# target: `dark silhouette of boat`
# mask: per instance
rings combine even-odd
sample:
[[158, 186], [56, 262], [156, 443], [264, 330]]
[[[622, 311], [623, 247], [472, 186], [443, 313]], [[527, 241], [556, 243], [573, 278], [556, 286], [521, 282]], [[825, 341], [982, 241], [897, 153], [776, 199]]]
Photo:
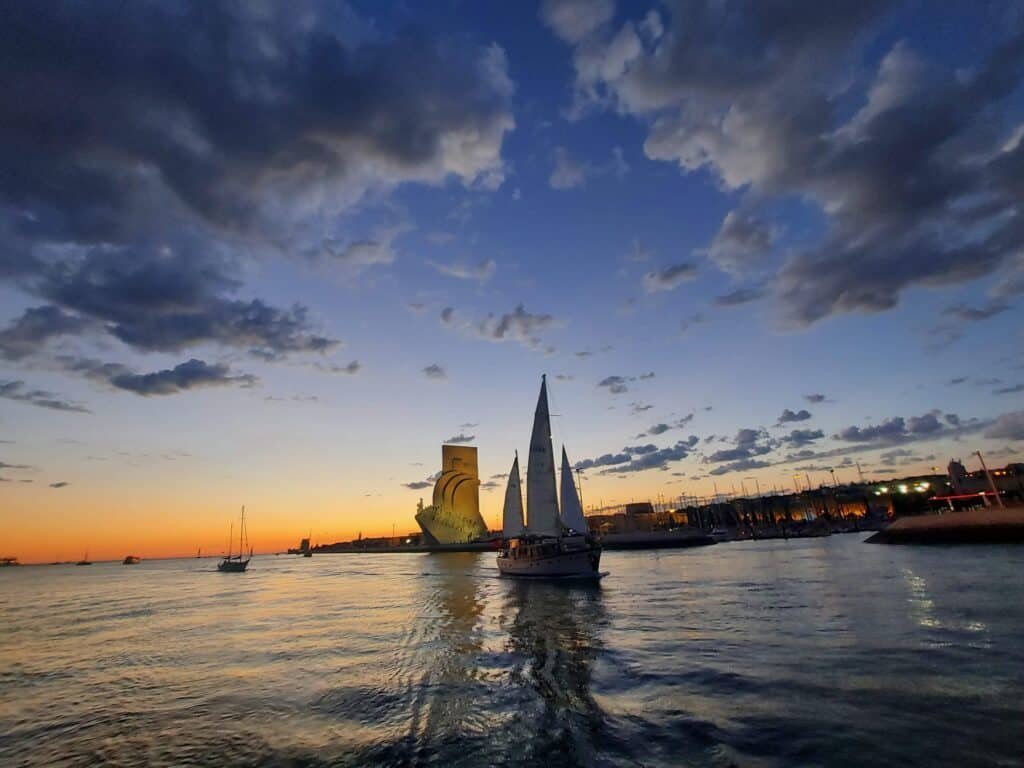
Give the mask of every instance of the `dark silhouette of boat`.
[[124, 558], [122, 565], [133, 565], [141, 563], [141, 558], [133, 555], [129, 555]]
[[83, 559], [75, 563], [76, 566], [86, 566], [94, 564], [88, 559], [88, 550], [84, 553]]
[[[219, 572], [245, 572], [252, 556], [253, 551], [248, 542], [245, 518], [245, 509], [243, 505], [241, 515], [239, 545], [239, 551], [237, 555], [232, 555], [233, 537], [233, 523], [229, 539], [228, 553], [217, 567]], [[248, 546], [248, 556], [245, 555], [245, 551]]]

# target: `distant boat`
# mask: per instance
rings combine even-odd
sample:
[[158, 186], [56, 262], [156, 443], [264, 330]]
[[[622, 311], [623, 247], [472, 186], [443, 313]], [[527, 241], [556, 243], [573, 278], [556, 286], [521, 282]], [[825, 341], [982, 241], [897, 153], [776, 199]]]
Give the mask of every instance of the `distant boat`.
[[311, 540], [311, 531], [310, 536], [307, 540], [307, 545], [303, 553], [303, 557], [312, 557], [313, 552], [313, 548]]
[[564, 445], [562, 455], [561, 510], [557, 493], [546, 382], [543, 376], [531, 437], [527, 485], [528, 516], [524, 522], [518, 456], [514, 460], [507, 483], [503, 514], [503, 546], [496, 561], [501, 575], [521, 577], [560, 578], [600, 578], [599, 565], [601, 553], [601, 545], [590, 533]]
[[21, 565], [18, 561], [18, 557], [2, 557], [0, 560], [0, 567], [15, 567]]
[[[233, 537], [233, 523], [229, 537], [229, 542], [228, 553], [218, 566], [218, 571], [223, 572], [244, 572], [246, 569], [252, 557], [252, 549], [248, 542], [246, 525], [245, 520], [245, 509], [243, 505], [241, 515], [239, 545], [239, 551], [237, 555], [232, 555]], [[245, 556], [245, 548], [249, 549], [248, 556]]]
[[201, 549], [200, 547], [197, 551], [197, 553], [196, 558], [199, 559], [201, 558]]
[[141, 558], [133, 555], [129, 555], [124, 558], [122, 565], [133, 565], [141, 563]]
[[88, 550], [86, 550], [82, 560], [76, 562], [76, 566], [87, 566], [93, 564], [88, 558]]

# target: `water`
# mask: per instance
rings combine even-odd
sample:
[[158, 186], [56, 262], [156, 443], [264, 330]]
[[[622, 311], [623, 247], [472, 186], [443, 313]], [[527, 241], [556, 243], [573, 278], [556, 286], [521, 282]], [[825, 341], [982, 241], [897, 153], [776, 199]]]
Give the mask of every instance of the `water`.
[[915, 548], [862, 545], [858, 535], [824, 539], [735, 543], [693, 550], [605, 554], [602, 566], [612, 573], [598, 588], [497, 579], [491, 555], [323, 555], [312, 558], [256, 557], [245, 575], [218, 574], [213, 560], [152, 561], [138, 566], [44, 567], [0, 570], [0, 765], [437, 766], [530, 765], [719, 766], [1024, 765], [1024, 547]]

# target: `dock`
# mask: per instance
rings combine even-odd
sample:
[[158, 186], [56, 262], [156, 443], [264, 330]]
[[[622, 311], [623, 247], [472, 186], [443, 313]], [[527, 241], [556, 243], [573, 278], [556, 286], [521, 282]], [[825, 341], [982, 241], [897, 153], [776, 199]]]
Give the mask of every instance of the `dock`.
[[991, 508], [932, 515], [913, 516], [900, 518], [867, 539], [866, 543], [895, 544], [990, 544], [1024, 543], [1024, 505], [1003, 509]]

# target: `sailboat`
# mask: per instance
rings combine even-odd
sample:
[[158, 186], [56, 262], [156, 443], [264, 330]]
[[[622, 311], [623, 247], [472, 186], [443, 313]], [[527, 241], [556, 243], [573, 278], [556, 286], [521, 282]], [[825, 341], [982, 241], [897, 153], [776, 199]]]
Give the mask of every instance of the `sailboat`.
[[[252, 557], [252, 549], [248, 543], [245, 519], [245, 508], [243, 505], [241, 515], [239, 545], [239, 551], [237, 555], [232, 555], [233, 525], [229, 537], [229, 542], [228, 553], [222, 561], [217, 567], [219, 572], [244, 572], [246, 569]], [[247, 546], [249, 549], [248, 556], [245, 555], [245, 550]]]
[[75, 563], [76, 566], [87, 566], [94, 564], [89, 560], [88, 553], [87, 549], [81, 561]]
[[518, 454], [514, 460], [507, 483], [503, 513], [503, 542], [497, 565], [502, 575], [541, 578], [601, 578], [604, 574], [599, 571], [601, 544], [591, 535], [582, 507], [564, 445], [562, 450], [561, 509], [556, 489], [555, 469], [545, 375], [542, 381], [531, 437], [527, 482], [527, 515], [524, 520]]

